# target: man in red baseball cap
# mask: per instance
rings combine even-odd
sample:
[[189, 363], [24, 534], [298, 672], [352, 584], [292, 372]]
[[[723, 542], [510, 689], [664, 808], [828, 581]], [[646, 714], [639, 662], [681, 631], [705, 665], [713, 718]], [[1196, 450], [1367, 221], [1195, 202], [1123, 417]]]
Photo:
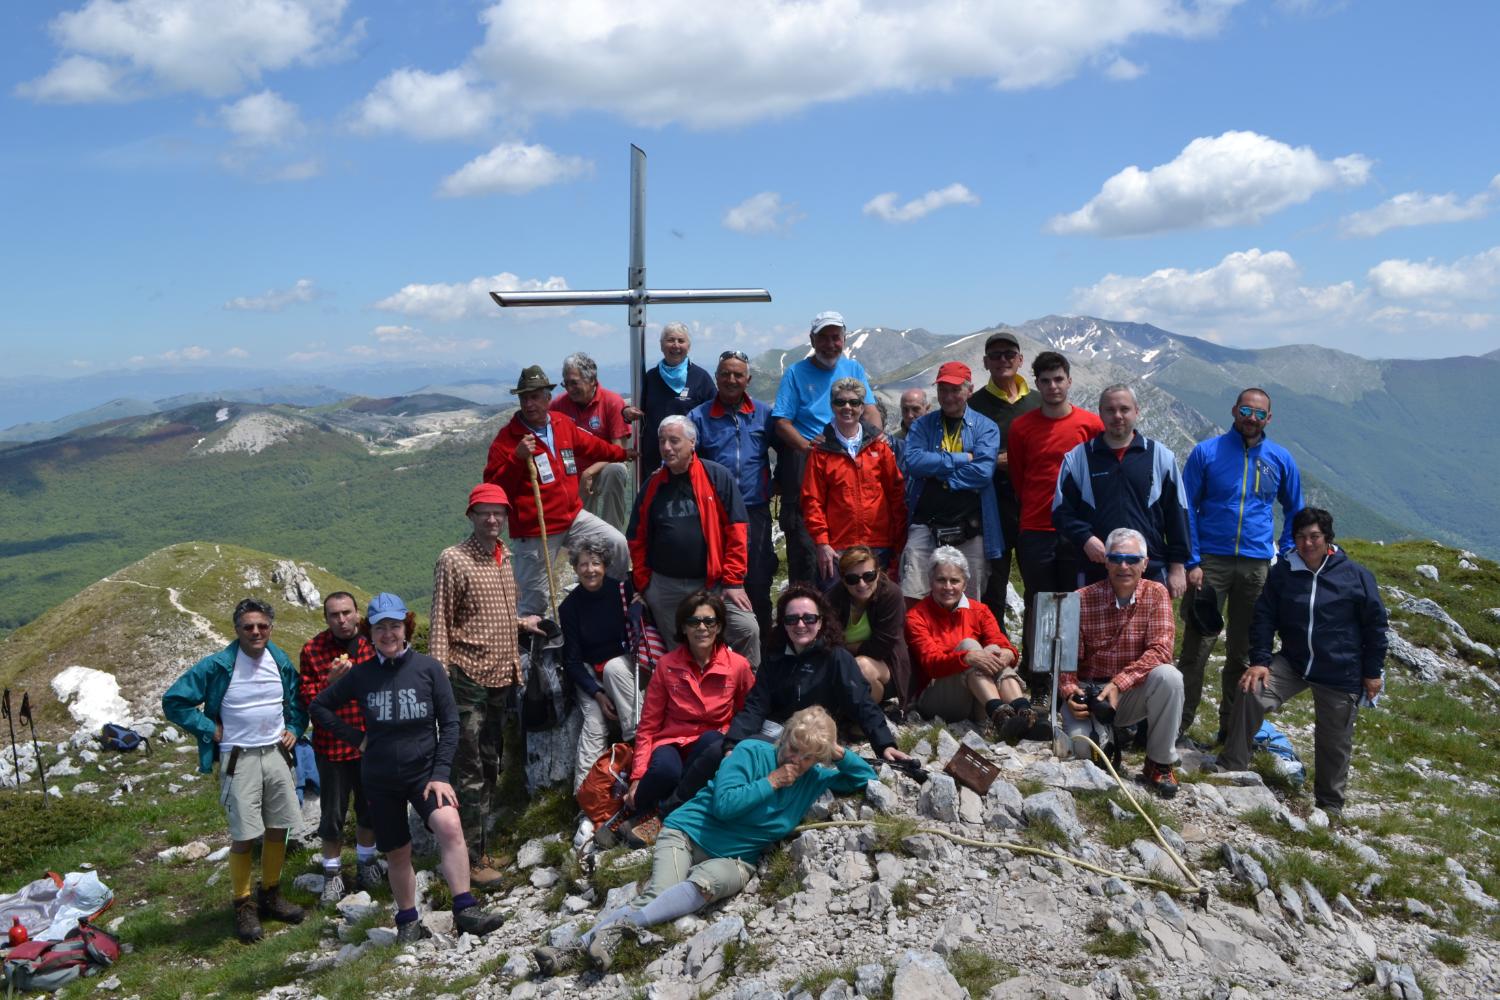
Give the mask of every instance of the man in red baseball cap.
[[939, 408], [916, 419], [910, 426], [903, 458], [910, 525], [901, 561], [902, 590], [910, 606], [928, 594], [928, 566], [934, 548], [946, 544], [960, 549], [969, 563], [967, 597], [977, 601], [985, 586], [989, 559], [999, 558], [1005, 549], [993, 479], [1001, 432], [993, 421], [967, 406], [973, 390], [971, 369], [963, 363], [951, 361], [940, 366], [935, 383]]

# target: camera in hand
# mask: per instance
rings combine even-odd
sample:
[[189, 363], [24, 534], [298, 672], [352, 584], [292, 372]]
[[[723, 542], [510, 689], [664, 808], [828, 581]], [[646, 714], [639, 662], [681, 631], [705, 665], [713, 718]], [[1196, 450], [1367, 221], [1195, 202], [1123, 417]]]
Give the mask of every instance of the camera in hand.
[[1071, 699], [1075, 704], [1086, 705], [1092, 717], [1101, 724], [1108, 726], [1112, 725], [1116, 714], [1116, 709], [1108, 701], [1097, 697], [1102, 687], [1089, 686], [1081, 688], [1074, 692]]

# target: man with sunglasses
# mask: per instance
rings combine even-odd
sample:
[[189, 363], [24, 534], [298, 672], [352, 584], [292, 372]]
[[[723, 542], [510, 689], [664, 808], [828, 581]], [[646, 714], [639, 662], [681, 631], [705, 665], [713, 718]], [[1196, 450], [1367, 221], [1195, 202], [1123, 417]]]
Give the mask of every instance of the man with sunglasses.
[[[293, 924], [303, 921], [303, 910], [279, 895], [288, 831], [302, 819], [296, 795], [292, 749], [307, 725], [307, 715], [298, 696], [298, 670], [286, 653], [270, 641], [276, 611], [267, 602], [245, 597], [233, 611], [235, 639], [223, 649], [197, 662], [162, 695], [165, 718], [197, 738], [200, 772], [209, 773], [216, 757], [221, 761], [220, 800], [226, 810], [231, 840], [229, 864], [236, 934], [246, 944], [262, 939], [261, 919], [270, 918]], [[252, 895], [252, 851], [256, 841], [262, 841], [261, 878], [257, 893]]]
[[831, 385], [840, 378], [855, 377], [865, 386], [864, 419], [879, 426], [880, 420], [869, 378], [861, 363], [844, 355], [845, 320], [839, 312], [825, 311], [816, 315], [811, 323], [809, 356], [785, 369], [772, 410], [776, 433], [782, 445], [777, 464], [777, 479], [781, 503], [779, 520], [786, 539], [789, 582], [812, 583], [816, 577], [816, 548], [802, 519], [800, 500], [807, 457], [833, 417], [830, 396]]
[[[1184, 636], [1178, 664], [1184, 678], [1185, 698], [1179, 728], [1179, 746], [1185, 744], [1200, 701], [1206, 665], [1218, 634], [1203, 632], [1189, 607], [1200, 587], [1211, 588], [1225, 625], [1225, 655], [1215, 745], [1224, 741], [1231, 705], [1247, 665], [1253, 609], [1266, 580], [1272, 557], [1292, 551], [1292, 518], [1304, 506], [1298, 468], [1290, 452], [1269, 439], [1265, 431], [1272, 418], [1271, 401], [1264, 388], [1243, 389], [1231, 410], [1233, 425], [1230, 431], [1199, 443], [1190, 454], [1182, 473], [1190, 517], [1191, 550], [1187, 565], [1188, 591], [1183, 600]], [[1275, 506], [1280, 503], [1284, 521], [1278, 544], [1275, 528]]]
[[743, 586], [751, 603], [763, 640], [768, 637], [771, 620], [771, 586], [778, 564], [772, 541], [770, 506], [771, 489], [769, 452], [774, 443], [770, 405], [753, 399], [747, 392], [752, 379], [748, 357], [743, 351], [727, 350], [720, 355], [715, 375], [717, 391], [715, 398], [694, 408], [688, 415], [698, 434], [697, 454], [730, 470], [739, 487], [747, 513], [747, 564]]

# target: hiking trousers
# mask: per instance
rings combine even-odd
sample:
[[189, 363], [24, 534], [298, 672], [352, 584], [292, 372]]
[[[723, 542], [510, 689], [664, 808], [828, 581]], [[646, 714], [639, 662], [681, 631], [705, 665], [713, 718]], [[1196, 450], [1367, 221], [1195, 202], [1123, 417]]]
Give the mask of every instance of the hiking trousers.
[[498, 784], [504, 719], [515, 710], [518, 685], [487, 687], [476, 682], [457, 666], [449, 666], [449, 675], [459, 716], [459, 743], [453, 762], [451, 783], [458, 797], [460, 819], [471, 863], [480, 859], [485, 853], [486, 822], [491, 813], [493, 792]]
[[[1225, 616], [1225, 664], [1221, 678], [1221, 697], [1218, 713], [1218, 728], [1226, 730], [1231, 705], [1246, 667], [1249, 649], [1249, 633], [1255, 603], [1264, 585], [1270, 565], [1269, 560], [1204, 554], [1201, 563], [1205, 584], [1215, 589], [1219, 612]], [[1184, 682], [1184, 703], [1178, 731], [1183, 734], [1190, 728], [1200, 703], [1206, 666], [1219, 635], [1205, 635], [1196, 629], [1187, 611], [1195, 592], [1190, 588], [1182, 599], [1183, 637], [1178, 663]]]

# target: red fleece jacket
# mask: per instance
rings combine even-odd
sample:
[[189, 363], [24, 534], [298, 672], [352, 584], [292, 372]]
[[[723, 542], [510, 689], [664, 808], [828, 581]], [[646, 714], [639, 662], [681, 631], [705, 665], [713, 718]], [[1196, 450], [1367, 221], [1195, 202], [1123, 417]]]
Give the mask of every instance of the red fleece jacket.
[[[579, 497], [579, 474], [597, 461], [618, 462], [627, 459], [624, 449], [592, 434], [564, 415], [549, 412], [553, 446], [547, 453], [553, 476], [552, 482], [540, 486], [544, 514], [549, 535], [558, 535], [570, 526], [583, 506]], [[529, 470], [530, 461], [516, 457], [516, 449], [523, 437], [532, 432], [517, 413], [497, 434], [491, 444], [483, 477], [484, 482], [496, 483], [506, 490], [511, 504], [508, 531], [511, 538], [539, 537], [540, 530]]]

